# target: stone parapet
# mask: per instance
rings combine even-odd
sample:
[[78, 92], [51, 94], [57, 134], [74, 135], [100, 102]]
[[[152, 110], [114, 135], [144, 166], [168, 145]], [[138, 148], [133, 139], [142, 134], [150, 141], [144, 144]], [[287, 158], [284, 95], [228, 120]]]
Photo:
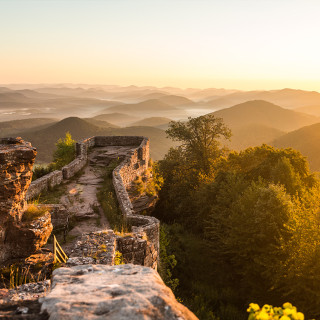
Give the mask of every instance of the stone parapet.
[[81, 265], [68, 268], [62, 268], [56, 269], [53, 273], [51, 292], [45, 297], [40, 299], [42, 303], [41, 311], [49, 314], [50, 319], [103, 319], [118, 320], [125, 319], [136, 320], [147, 319], [170, 320], [196, 320], [197, 318], [191, 311], [177, 301], [173, 293], [163, 282], [158, 273], [150, 268], [129, 264], [124, 265], [111, 266], [101, 265]]
[[[148, 169], [149, 157], [149, 139], [142, 136], [95, 136], [83, 140], [76, 143], [76, 159], [64, 167], [60, 171], [56, 171], [32, 182], [26, 198], [29, 199], [33, 198], [41, 193], [46, 191], [63, 182], [63, 180], [70, 179], [86, 165], [88, 160], [88, 154], [93, 147], [122, 146], [136, 146], [113, 171], [113, 184], [121, 211], [134, 232], [137, 239], [144, 235], [148, 238], [148, 243], [144, 252], [149, 256], [144, 258], [148, 266], [155, 268], [158, 260], [159, 244], [159, 222], [155, 217], [136, 215], [133, 211], [133, 207], [126, 189], [138, 175], [142, 175], [144, 171]], [[56, 221], [54, 218], [54, 225]]]

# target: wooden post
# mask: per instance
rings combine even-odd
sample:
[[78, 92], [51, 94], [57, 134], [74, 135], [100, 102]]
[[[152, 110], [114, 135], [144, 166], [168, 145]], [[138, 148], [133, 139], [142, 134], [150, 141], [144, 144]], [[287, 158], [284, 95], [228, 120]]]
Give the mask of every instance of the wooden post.
[[56, 238], [54, 234], [53, 237], [53, 242], [54, 246], [53, 250], [54, 252], [53, 251], [54, 257], [54, 263], [56, 263]]

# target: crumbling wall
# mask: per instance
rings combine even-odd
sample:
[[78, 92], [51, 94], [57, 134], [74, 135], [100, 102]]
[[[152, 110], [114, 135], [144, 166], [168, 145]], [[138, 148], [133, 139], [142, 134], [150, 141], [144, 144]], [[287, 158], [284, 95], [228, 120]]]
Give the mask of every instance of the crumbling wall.
[[[149, 139], [142, 137], [136, 137], [140, 139], [140, 145], [113, 171], [113, 183], [121, 211], [129, 223], [132, 227], [132, 232], [138, 237], [146, 236], [149, 241], [145, 250], [144, 263], [142, 264], [156, 269], [158, 260], [159, 248], [159, 233], [160, 223], [158, 219], [150, 216], [143, 216], [134, 214], [133, 207], [128, 194], [126, 188], [137, 176], [142, 174], [146, 170], [148, 169], [149, 155]], [[125, 252], [129, 257], [128, 252]]]
[[76, 153], [77, 157], [72, 162], [65, 166], [61, 170], [57, 170], [46, 175], [32, 182], [27, 192], [26, 197], [26, 201], [36, 197], [42, 192], [46, 192], [56, 186], [61, 184], [64, 180], [69, 179], [81, 170], [87, 163], [87, 157], [89, 149], [94, 146], [95, 140], [96, 138], [92, 137], [76, 143]]
[[[141, 242], [139, 239], [146, 237], [147, 240], [143, 250], [139, 247], [138, 251], [133, 250], [136, 246], [129, 246], [124, 245], [122, 240], [117, 241], [119, 247], [123, 252], [127, 260], [134, 263], [141, 263], [152, 268], [156, 268], [158, 260], [159, 246], [159, 222], [155, 217], [136, 215], [133, 211], [133, 207], [126, 189], [134, 179], [148, 169], [149, 157], [149, 139], [142, 136], [95, 136], [76, 143], [76, 159], [64, 167], [60, 170], [33, 181], [27, 195], [27, 199], [33, 198], [42, 192], [46, 191], [58, 184], [62, 183], [63, 179], [69, 179], [82, 169], [87, 164], [88, 154], [93, 147], [120, 146], [136, 146], [128, 156], [117, 166], [113, 172], [113, 183], [120, 208], [127, 221], [130, 225], [134, 234], [135, 242]], [[144, 251], [144, 257], [141, 258], [141, 251]], [[128, 248], [132, 248], [132, 254], [130, 253]]]

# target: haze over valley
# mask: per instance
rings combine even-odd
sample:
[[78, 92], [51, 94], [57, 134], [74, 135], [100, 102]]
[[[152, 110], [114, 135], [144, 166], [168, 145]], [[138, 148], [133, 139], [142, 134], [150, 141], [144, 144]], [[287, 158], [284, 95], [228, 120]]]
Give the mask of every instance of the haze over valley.
[[[0, 133], [2, 137], [17, 135], [31, 142], [38, 150], [37, 162], [42, 163], [50, 162], [56, 141], [68, 132], [77, 140], [95, 135], [139, 135], [148, 136], [151, 141], [151, 156], [156, 160], [162, 159], [171, 146], [177, 144], [166, 138], [166, 131], [170, 121], [187, 120], [189, 116], [194, 117], [211, 114], [223, 119], [233, 134], [230, 141], [223, 141], [230, 149], [239, 151], [251, 146], [257, 146], [264, 143], [276, 146], [295, 148], [307, 156], [313, 170], [320, 170], [320, 164], [317, 160], [317, 123], [320, 123], [320, 92], [289, 89], [265, 91], [244, 91], [209, 88], [205, 89], [183, 89], [170, 87], [160, 88], [149, 86], [141, 87], [132, 85], [127, 87], [112, 85], [92, 85], [64, 84], [54, 85], [32, 84], [7, 85], [0, 86]], [[308, 131], [308, 139], [303, 138]]]

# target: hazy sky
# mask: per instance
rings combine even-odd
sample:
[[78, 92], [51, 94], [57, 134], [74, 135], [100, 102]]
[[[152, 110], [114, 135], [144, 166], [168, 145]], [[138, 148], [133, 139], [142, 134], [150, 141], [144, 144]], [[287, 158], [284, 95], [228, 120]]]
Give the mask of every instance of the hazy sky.
[[52, 83], [60, 82], [113, 84], [128, 85], [132, 84], [143, 85], [194, 87], [219, 87], [245, 89], [265, 89], [289, 87], [320, 91], [320, 0], [157, 0], [0, 0], [0, 83]]

